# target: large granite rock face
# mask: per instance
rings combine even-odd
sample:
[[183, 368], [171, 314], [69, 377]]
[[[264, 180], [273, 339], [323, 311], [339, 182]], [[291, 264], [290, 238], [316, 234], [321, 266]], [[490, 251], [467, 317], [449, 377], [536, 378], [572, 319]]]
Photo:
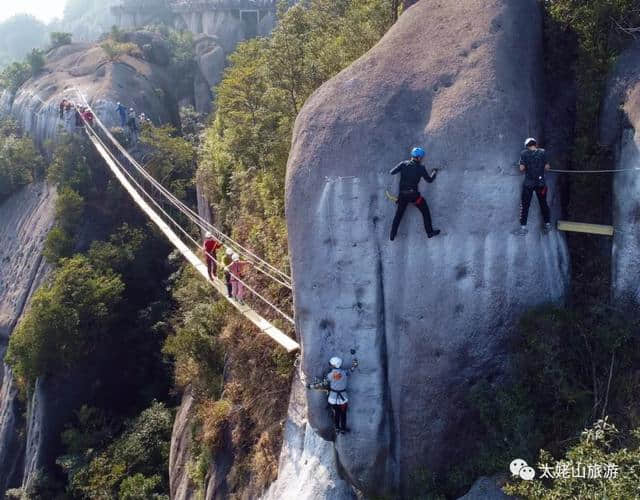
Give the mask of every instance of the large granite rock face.
[[[615, 159], [615, 169], [640, 169], [640, 44], [636, 43], [621, 56], [609, 80], [601, 118], [601, 142], [613, 148]], [[612, 255], [612, 288], [614, 299], [628, 306], [637, 306], [640, 302], [640, 228], [637, 223], [640, 212], [640, 177], [637, 170], [616, 173], [613, 179], [613, 224], [615, 228]]]
[[278, 471], [278, 477], [263, 496], [261, 500], [303, 499], [326, 500], [354, 500], [358, 497], [353, 487], [340, 476], [332, 443], [321, 438], [310, 426], [307, 419], [307, 408], [304, 387], [297, 376], [293, 383], [288, 411], [288, 417], [285, 423], [284, 436]]
[[[128, 107], [132, 107], [139, 113], [143, 112], [156, 123], [178, 122], [178, 114], [173, 85], [165, 67], [136, 57], [121, 55], [117, 61], [109, 61], [103, 49], [98, 46], [86, 44], [72, 44], [55, 49], [48, 54], [46, 66], [40, 75], [26, 82], [14, 96], [0, 98], [0, 112], [9, 112], [16, 117], [23, 127], [39, 141], [54, 140], [65, 125], [59, 117], [59, 104], [64, 97], [81, 104], [83, 102], [74, 89], [79, 89], [107, 126], [119, 125], [119, 119], [115, 109], [118, 100]], [[165, 61], [167, 49], [156, 36], [143, 32], [129, 34], [130, 39], [141, 44], [140, 49], [147, 52], [150, 59]]]
[[[4, 357], [9, 337], [28, 304], [30, 298], [40, 285], [48, 273], [48, 267], [43, 260], [41, 253], [46, 236], [54, 221], [55, 190], [43, 183], [36, 183], [24, 188], [0, 205], [0, 356]], [[24, 469], [24, 442], [21, 433], [21, 420], [17, 397], [17, 390], [10, 370], [3, 362], [0, 368], [0, 497], [8, 487], [19, 486], [28, 475]], [[39, 436], [29, 435], [32, 453], [37, 454], [39, 449]]]
[[[303, 369], [308, 377], [322, 375], [331, 356], [340, 354], [348, 364], [353, 349], [361, 364], [349, 381], [351, 433], [336, 437], [337, 460], [348, 481], [365, 492], [409, 492], [417, 475], [446, 472], [467, 458], [465, 451], [476, 437], [465, 398], [478, 379], [499, 383], [510, 362], [505, 348], [521, 312], [539, 303], [563, 300], [568, 284], [568, 253], [560, 233], [543, 234], [536, 200], [532, 203], [528, 236], [516, 236], [521, 181], [516, 166], [524, 137], [543, 136], [542, 27], [540, 4], [534, 0], [467, 0], [463, 2], [421, 1], [404, 12], [399, 21], [371, 51], [322, 87], [308, 100], [297, 120], [287, 174], [286, 202], [297, 324], [303, 347]], [[385, 189], [396, 190], [398, 179], [387, 174], [392, 165], [406, 158], [411, 145], [425, 145], [430, 167], [446, 165], [433, 185], [421, 186], [441, 235], [428, 241], [417, 209], [409, 206], [395, 242], [388, 239], [395, 206], [385, 198]], [[335, 439], [326, 409], [326, 395], [313, 390], [307, 394], [310, 424], [324, 439]], [[549, 200], [558, 209], [557, 191], [551, 182]]]

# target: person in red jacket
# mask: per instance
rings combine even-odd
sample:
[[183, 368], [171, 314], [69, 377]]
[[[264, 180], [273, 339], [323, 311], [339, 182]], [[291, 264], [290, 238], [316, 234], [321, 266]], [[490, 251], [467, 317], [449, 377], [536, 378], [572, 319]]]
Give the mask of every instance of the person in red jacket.
[[232, 256], [232, 262], [226, 269], [231, 275], [230, 279], [232, 287], [232, 295], [235, 300], [242, 305], [245, 304], [244, 300], [245, 286], [241, 280], [244, 278], [244, 272], [246, 267], [250, 265], [250, 262], [241, 260], [238, 254], [234, 253]]
[[216, 276], [217, 272], [216, 251], [223, 246], [219, 241], [214, 238], [210, 232], [205, 233], [205, 239], [203, 245], [203, 249], [205, 253], [209, 277], [213, 280]]
[[83, 113], [82, 115], [86, 123], [87, 122], [92, 128], [93, 126], [93, 120], [94, 116], [91, 110], [87, 108]]

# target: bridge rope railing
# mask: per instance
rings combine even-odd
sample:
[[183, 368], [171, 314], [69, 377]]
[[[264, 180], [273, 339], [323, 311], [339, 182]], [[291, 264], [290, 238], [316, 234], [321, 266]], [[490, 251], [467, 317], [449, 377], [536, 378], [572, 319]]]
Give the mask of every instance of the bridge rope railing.
[[[144, 199], [148, 199], [164, 217], [191, 241], [198, 248], [198, 242], [176, 221], [163, 209], [160, 205], [141, 185], [130, 172], [126, 169], [109, 149], [91, 125], [85, 122], [85, 130], [89, 138], [98, 152], [102, 156], [118, 179], [134, 200], [151, 218], [154, 223], [162, 230], [172, 243], [203, 276], [224, 296], [224, 285], [216, 279], [212, 280], [208, 278], [206, 267], [195, 254], [170, 228], [160, 215], [152, 209]], [[296, 342], [247, 306], [243, 307], [231, 299], [227, 299], [243, 314], [247, 317], [263, 331], [290, 352], [300, 347]], [[294, 319], [248, 284], [238, 275], [229, 271], [237, 281], [243, 284], [251, 294], [257, 297], [289, 323], [294, 324]], [[210, 258], [218, 262], [215, 258], [207, 252]]]
[[[111, 142], [137, 171], [151, 183], [181, 212], [203, 231], [210, 231], [229, 247], [238, 253], [243, 255], [254, 265], [255, 269], [292, 291], [292, 281], [290, 276], [269, 263], [213, 225], [177, 198], [138, 163], [133, 157], [119, 142], [94, 112], [93, 113], [95, 122]], [[83, 105], [90, 109], [92, 109], [85, 97], [78, 89], [74, 89], [83, 101]]]

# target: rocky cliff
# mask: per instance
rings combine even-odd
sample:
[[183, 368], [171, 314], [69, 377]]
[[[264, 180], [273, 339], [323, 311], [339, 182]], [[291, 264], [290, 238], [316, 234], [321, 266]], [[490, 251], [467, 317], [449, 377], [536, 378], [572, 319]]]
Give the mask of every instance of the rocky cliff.
[[63, 97], [81, 103], [75, 88], [82, 93], [107, 125], [117, 125], [119, 121], [115, 108], [118, 101], [129, 107], [133, 107], [138, 113], [143, 112], [156, 123], [177, 122], [177, 106], [172, 83], [167, 71], [168, 55], [167, 49], [160, 36], [147, 32], [139, 32], [129, 35], [129, 39], [140, 46], [149, 46], [149, 60], [124, 54], [112, 62], [100, 46], [88, 44], [74, 44], [63, 46], [50, 52], [47, 56], [47, 63], [40, 75], [27, 81], [13, 97], [5, 92], [0, 102], [0, 112], [9, 112], [16, 117], [23, 127], [39, 141], [54, 140], [64, 123], [60, 120], [58, 107]]
[[631, 169], [614, 175], [613, 182], [614, 197], [613, 202], [613, 224], [615, 229], [612, 253], [612, 291], [615, 299], [629, 305], [637, 305], [640, 301], [640, 244], [638, 238], [640, 234], [637, 223], [640, 207], [638, 196], [640, 189], [640, 178], [636, 169], [640, 167], [640, 45], [636, 43], [621, 56], [609, 80], [601, 117], [601, 142], [613, 148], [615, 159], [615, 169]]
[[[53, 223], [54, 215], [55, 190], [41, 182], [26, 187], [0, 205], [0, 263], [0, 355], [4, 357], [9, 337], [28, 304], [29, 299], [47, 275], [48, 267], [43, 260], [41, 253], [46, 236]], [[34, 406], [38, 406], [39, 398], [35, 396], [29, 410], [32, 416], [30, 428], [25, 434], [29, 444], [25, 456], [25, 443], [17, 398], [17, 392], [11, 371], [7, 366], [0, 363], [0, 495], [7, 487], [18, 486], [28, 480], [33, 469], [25, 465], [38, 463], [38, 457], [41, 451], [42, 435], [34, 431], [44, 423], [33, 411]]]
[[[568, 253], [563, 237], [559, 233], [541, 234], [537, 202], [532, 203], [528, 236], [516, 236], [521, 179], [515, 166], [525, 137], [536, 136], [544, 143], [544, 96], [542, 68], [542, 26], [540, 6], [535, 0], [470, 0], [463, 2], [421, 1], [407, 10], [393, 28], [370, 52], [320, 88], [308, 101], [297, 119], [287, 173], [286, 204], [298, 331], [303, 342], [303, 371], [309, 377], [323, 374], [330, 356], [340, 355], [350, 362], [349, 350], [354, 350], [361, 364], [350, 381], [350, 434], [335, 437], [326, 408], [326, 396], [315, 391], [307, 394], [309, 424], [323, 439], [334, 440], [337, 464], [349, 482], [365, 492], [407, 492], [420, 476], [449, 472], [465, 459], [469, 443], [476, 439], [465, 397], [480, 379], [497, 385], [510, 365], [506, 346], [521, 311], [539, 303], [563, 300], [568, 284]], [[397, 180], [388, 175], [389, 168], [407, 156], [410, 146], [425, 145], [429, 167], [445, 166], [435, 183], [422, 188], [441, 236], [427, 241], [416, 209], [409, 206], [396, 241], [388, 241], [395, 206], [385, 198], [385, 189], [395, 189]], [[549, 198], [557, 211], [559, 201], [555, 184], [551, 183]]]

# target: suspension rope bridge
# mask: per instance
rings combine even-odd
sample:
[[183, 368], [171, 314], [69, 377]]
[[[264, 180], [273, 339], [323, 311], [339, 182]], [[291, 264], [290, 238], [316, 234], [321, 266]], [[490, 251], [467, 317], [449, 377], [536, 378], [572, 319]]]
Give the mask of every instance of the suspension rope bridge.
[[[85, 132], [94, 148], [103, 159], [115, 177], [134, 201], [192, 266], [202, 276], [241, 314], [252, 323], [263, 333], [267, 335], [290, 353], [300, 348], [299, 344], [276, 326], [249, 306], [228, 297], [225, 284], [216, 277], [211, 279], [206, 265], [174, 230], [171, 225], [175, 227], [187, 240], [197, 248], [201, 246], [192, 235], [166, 211], [123, 164], [104, 142], [94, 127], [83, 118]], [[247, 260], [253, 264], [255, 269], [271, 280], [289, 291], [292, 289], [290, 276], [264, 260], [215, 227], [186, 205], [179, 200], [146, 171], [113, 136], [96, 115], [82, 94], [78, 91], [87, 109], [91, 110], [98, 127], [121, 154], [128, 160], [131, 167], [156, 189], [163, 197], [163, 201], [167, 201], [184, 215], [201, 230], [212, 232], [230, 248], [240, 254], [248, 256]], [[287, 322], [293, 325], [294, 319], [262, 294], [252, 287], [240, 276], [228, 269], [234, 280], [242, 284], [249, 292]], [[213, 255], [205, 251], [206, 256], [224, 268]]]

